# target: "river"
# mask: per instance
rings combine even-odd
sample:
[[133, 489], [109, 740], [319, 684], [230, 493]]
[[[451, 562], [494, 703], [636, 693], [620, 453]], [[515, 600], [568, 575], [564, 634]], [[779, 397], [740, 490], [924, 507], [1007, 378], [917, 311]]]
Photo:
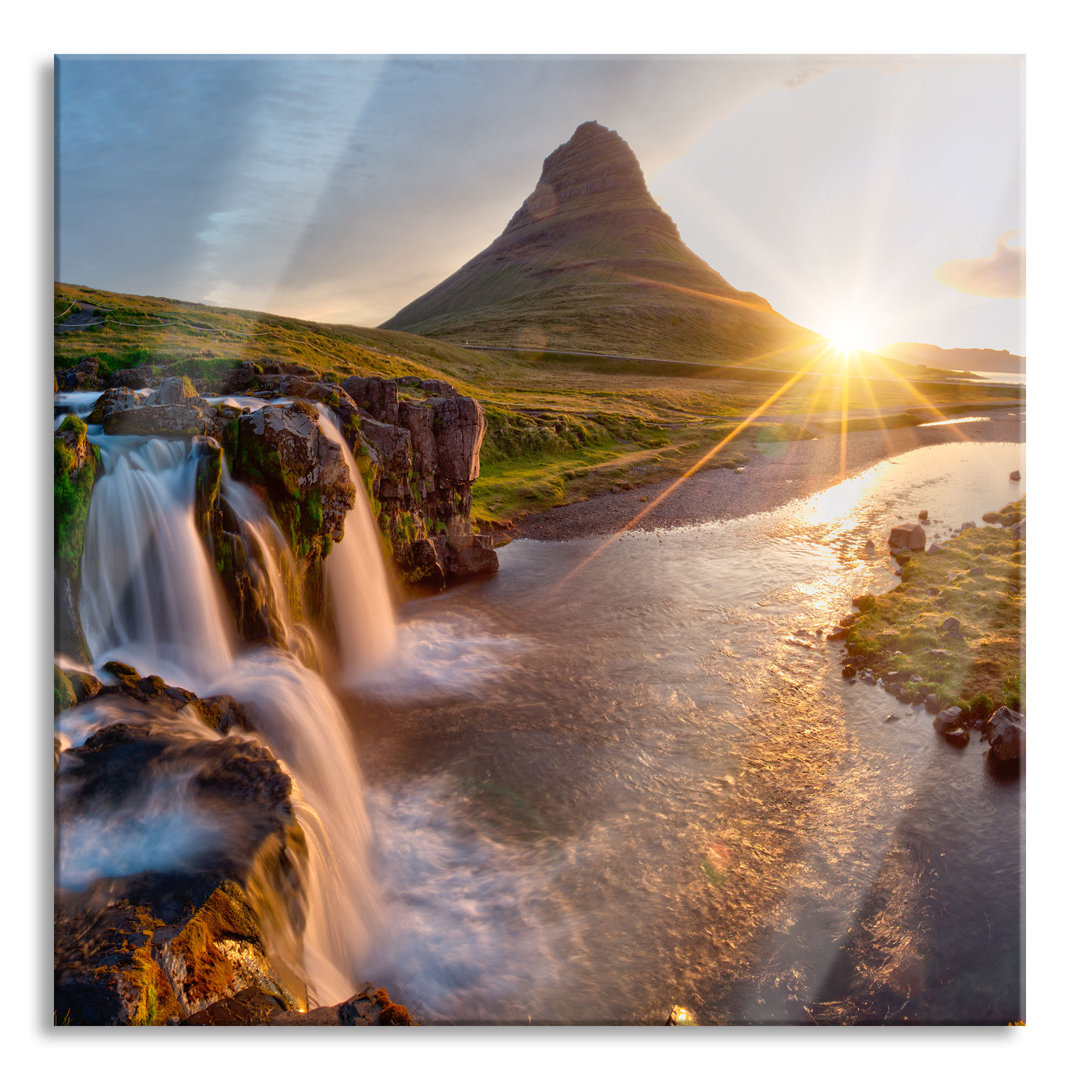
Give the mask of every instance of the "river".
[[962, 443], [914, 451], [782, 510], [726, 523], [561, 543], [518, 541], [502, 550], [499, 575], [405, 607], [400, 615], [403, 652], [391, 675], [352, 695], [347, 708], [362, 757], [391, 927], [373, 963], [378, 977], [433, 1022], [660, 1023], [676, 1008], [695, 1023], [1004, 1023], [1022, 1016], [1023, 790], [990, 777], [979, 742], [960, 751], [936, 736], [924, 709], [899, 704], [879, 687], [841, 679], [841, 647], [820, 634], [848, 611], [851, 595], [897, 584], [883, 541], [892, 525], [928, 509], [930, 541], [1020, 496], [1024, 488], [1007, 477], [1024, 462], [1022, 445]]
[[[935, 735], [925, 711], [900, 704], [875, 685], [841, 679], [841, 647], [824, 638], [855, 595], [897, 583], [884, 541], [891, 526], [927, 509], [931, 542], [1023, 494], [1021, 443], [958, 443], [915, 450], [778, 510], [725, 522], [564, 542], [516, 541], [501, 550], [499, 574], [391, 610], [369, 522], [348, 524], [329, 576], [340, 641], [319, 675], [301, 662], [313, 643], [300, 627], [289, 628], [295, 651], [237, 648], [192, 513], [196, 452], [180, 444], [92, 432], [107, 467], [91, 501], [80, 606], [96, 666], [118, 657], [202, 694], [228, 692], [251, 709], [261, 736], [299, 782], [313, 896], [302, 961], [314, 1003], [341, 1001], [365, 978], [378, 981], [426, 1023], [578, 1024], [739, 1023], [1005, 1023], [1023, 1017], [1024, 786], [993, 779], [977, 742], [960, 751]], [[199, 843], [226, 845], [225, 826], [159, 790], [163, 777], [138, 777], [148, 790], [112, 821], [98, 820], [64, 794], [65, 755], [60, 755], [57, 846], [59, 886], [78, 889], [99, 877], [199, 863]], [[261, 548], [285, 543], [252, 493], [226, 478], [223, 495]], [[65, 748], [117, 718], [93, 701], [57, 718]], [[218, 738], [195, 725], [184, 738]]]

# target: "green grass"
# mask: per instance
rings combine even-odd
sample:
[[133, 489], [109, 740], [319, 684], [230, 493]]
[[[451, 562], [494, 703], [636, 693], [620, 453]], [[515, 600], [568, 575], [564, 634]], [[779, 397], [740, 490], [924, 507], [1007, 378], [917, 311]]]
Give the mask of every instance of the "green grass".
[[[59, 284], [54, 289], [58, 314], [75, 302], [104, 310], [105, 325], [55, 336], [55, 364], [69, 368], [85, 356], [96, 356], [109, 371], [148, 363], [159, 372], [212, 379], [242, 361], [299, 363], [314, 370], [321, 378], [338, 382], [352, 374], [445, 380], [482, 403], [490, 423], [473, 500], [474, 519], [478, 524], [501, 522], [615, 485], [665, 479], [685, 471], [740, 421], [764, 406], [764, 418], [708, 463], [710, 467], [741, 462], [754, 450], [755, 438], [791, 437], [770, 427], [773, 420], [803, 423], [805, 416], [835, 416], [841, 410], [897, 411], [925, 406], [924, 392], [896, 381], [853, 380], [844, 391], [832, 377], [810, 375], [770, 402], [788, 376], [720, 367], [522, 351], [485, 352], [398, 331], [316, 323], [287, 317]], [[988, 388], [954, 386], [934, 391], [937, 402], [975, 406], [992, 398]], [[616, 344], [624, 331], [611, 331]]]
[[[860, 613], [848, 628], [847, 651], [852, 662], [882, 677], [893, 671], [902, 675], [901, 690], [908, 695], [936, 693], [942, 707], [960, 704], [968, 715], [981, 717], [1001, 705], [1024, 709], [1024, 674], [1025, 542], [1000, 528], [971, 528], [944, 544], [939, 552], [913, 555], [902, 571], [901, 584], [887, 594], [855, 598], [854, 605]], [[946, 636], [941, 626], [950, 616], [958, 620], [961, 640]], [[1026, 513], [1024, 499], [1000, 513]]]

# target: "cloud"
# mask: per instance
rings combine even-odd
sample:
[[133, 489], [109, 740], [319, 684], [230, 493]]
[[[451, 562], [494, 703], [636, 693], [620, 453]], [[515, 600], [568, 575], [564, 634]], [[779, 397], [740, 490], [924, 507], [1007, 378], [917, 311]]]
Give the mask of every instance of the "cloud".
[[988, 257], [949, 260], [936, 269], [932, 275], [940, 282], [963, 293], [996, 298], [1017, 298], [1025, 296], [1026, 250], [1023, 246], [1014, 246], [1009, 243], [1017, 236], [1016, 230], [1009, 230], [996, 239], [994, 253]]

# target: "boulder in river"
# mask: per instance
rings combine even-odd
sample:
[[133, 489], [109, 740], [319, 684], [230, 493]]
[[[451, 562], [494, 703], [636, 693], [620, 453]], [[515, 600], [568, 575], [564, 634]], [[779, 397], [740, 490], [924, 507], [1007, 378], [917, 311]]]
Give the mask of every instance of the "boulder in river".
[[960, 727], [963, 711], [960, 706], [953, 706], [937, 714], [933, 721], [933, 727], [940, 734]]
[[895, 527], [891, 530], [888, 541], [890, 548], [901, 550], [920, 551], [925, 548], [926, 540], [925, 532], [919, 524], [904, 524]]
[[999, 764], [1017, 763], [1025, 756], [1026, 742], [1026, 723], [1024, 715], [1007, 707], [1003, 706], [994, 712], [986, 724], [984, 732], [990, 746], [991, 757]]

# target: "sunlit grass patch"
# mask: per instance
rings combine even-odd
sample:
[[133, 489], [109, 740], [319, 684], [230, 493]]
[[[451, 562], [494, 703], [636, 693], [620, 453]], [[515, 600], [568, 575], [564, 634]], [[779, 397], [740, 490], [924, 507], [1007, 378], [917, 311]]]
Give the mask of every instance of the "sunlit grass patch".
[[[858, 614], [848, 630], [847, 650], [850, 661], [883, 678], [893, 675], [892, 686], [915, 701], [936, 693], [942, 708], [957, 703], [973, 716], [1003, 704], [1023, 708], [1024, 674], [1025, 541], [1003, 528], [968, 529], [943, 545], [939, 551], [914, 555], [903, 568], [901, 584], [884, 595], [854, 599]], [[1019, 520], [1026, 512], [1024, 499], [1000, 512], [1003, 517]]]

